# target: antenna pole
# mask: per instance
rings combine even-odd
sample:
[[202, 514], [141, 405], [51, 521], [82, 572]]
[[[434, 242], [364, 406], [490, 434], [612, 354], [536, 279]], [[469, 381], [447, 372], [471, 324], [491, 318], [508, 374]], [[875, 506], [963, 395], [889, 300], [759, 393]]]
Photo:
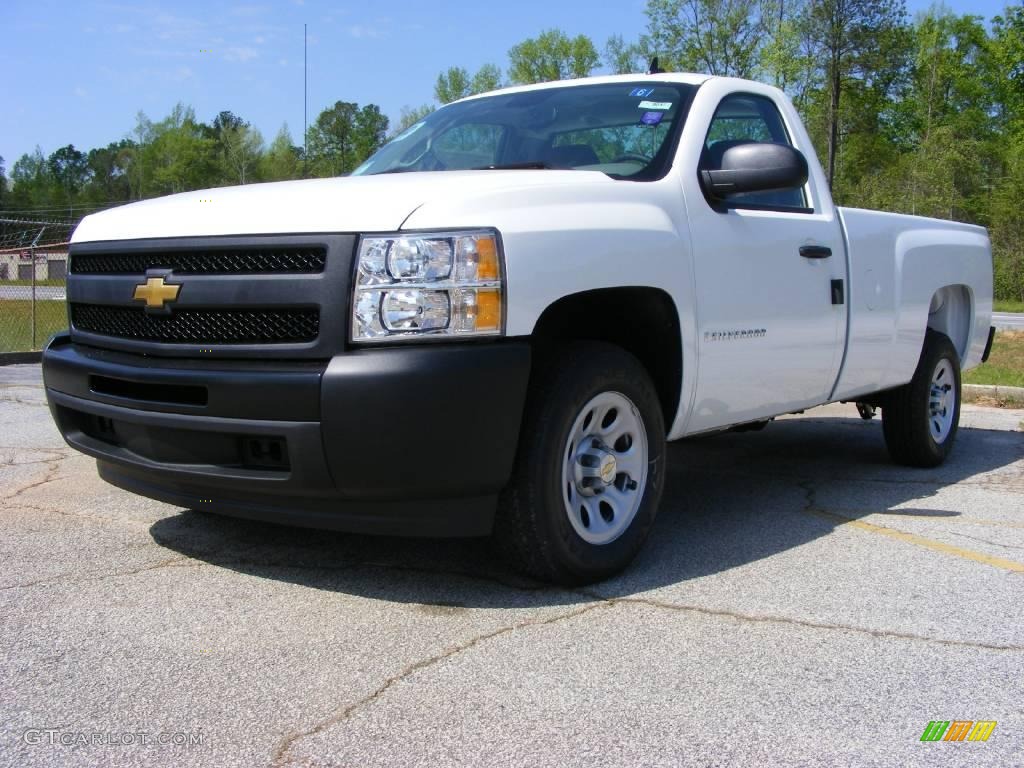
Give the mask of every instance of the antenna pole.
[[307, 166], [307, 146], [306, 146], [308, 130], [308, 70], [307, 39], [307, 24], [304, 23], [304, 120], [303, 124], [304, 128], [303, 133], [303, 175], [305, 178]]

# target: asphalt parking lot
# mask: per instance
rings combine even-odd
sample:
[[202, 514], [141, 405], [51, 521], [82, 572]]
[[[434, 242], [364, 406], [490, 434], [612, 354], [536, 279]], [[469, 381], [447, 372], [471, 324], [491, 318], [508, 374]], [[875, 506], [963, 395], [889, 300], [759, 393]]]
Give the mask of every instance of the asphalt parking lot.
[[[878, 421], [862, 422], [851, 406], [832, 406], [776, 422], [760, 433], [728, 434], [672, 444], [667, 496], [651, 541], [632, 569], [617, 579], [578, 592], [544, 587], [505, 570], [481, 541], [395, 540], [283, 528], [175, 508], [132, 496], [100, 482], [91, 461], [65, 447], [45, 407], [38, 366], [0, 367], [0, 765], [359, 766], [1021, 765], [1024, 736], [1024, 412], [965, 406], [955, 456], [939, 470], [907, 470], [888, 463]], [[998, 724], [987, 742], [920, 742], [929, 720], [995, 720]]]

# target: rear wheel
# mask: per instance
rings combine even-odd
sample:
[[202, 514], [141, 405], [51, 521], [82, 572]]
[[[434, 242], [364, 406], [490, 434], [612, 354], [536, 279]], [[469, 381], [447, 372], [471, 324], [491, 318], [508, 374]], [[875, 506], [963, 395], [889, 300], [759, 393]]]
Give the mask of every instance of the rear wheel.
[[631, 354], [616, 346], [595, 342], [579, 342], [539, 362], [531, 384], [513, 479], [503, 494], [495, 527], [495, 538], [514, 566], [538, 578], [565, 584], [583, 584], [601, 580], [623, 569], [638, 553], [655, 518], [662, 491], [664, 468], [664, 426], [658, 395], [645, 369]]
[[941, 464], [951, 452], [957, 434], [961, 400], [961, 386], [959, 358], [950, 338], [929, 328], [918, 365], [912, 381], [890, 394], [883, 408], [883, 429], [888, 450], [895, 462], [911, 466], [932, 467]]

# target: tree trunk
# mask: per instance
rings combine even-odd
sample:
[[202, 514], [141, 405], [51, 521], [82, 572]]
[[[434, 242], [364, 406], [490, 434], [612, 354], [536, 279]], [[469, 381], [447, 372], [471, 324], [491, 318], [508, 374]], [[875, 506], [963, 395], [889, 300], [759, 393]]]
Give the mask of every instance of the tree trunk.
[[829, 123], [828, 158], [828, 183], [831, 191], [834, 186], [835, 169], [838, 144], [838, 126], [841, 80], [839, 63], [836, 57], [833, 57], [830, 69], [830, 98]]

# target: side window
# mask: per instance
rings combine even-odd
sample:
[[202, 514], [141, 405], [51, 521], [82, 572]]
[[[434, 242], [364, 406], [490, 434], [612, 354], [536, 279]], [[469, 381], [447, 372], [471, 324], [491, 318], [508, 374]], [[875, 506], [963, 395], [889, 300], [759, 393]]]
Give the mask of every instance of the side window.
[[435, 155], [446, 167], [464, 169], [497, 164], [498, 155], [504, 130], [501, 126], [485, 124], [461, 124], [446, 131], [434, 141], [432, 149]]
[[[727, 97], [720, 103], [710, 124], [700, 162], [701, 169], [719, 169], [724, 151], [733, 146], [753, 142], [792, 145], [780, 114], [774, 103], [769, 98], [748, 94], [734, 94]], [[805, 209], [806, 203], [803, 189], [793, 189], [741, 194], [729, 196], [730, 205], [738, 207], [752, 207], [763, 206]]]

